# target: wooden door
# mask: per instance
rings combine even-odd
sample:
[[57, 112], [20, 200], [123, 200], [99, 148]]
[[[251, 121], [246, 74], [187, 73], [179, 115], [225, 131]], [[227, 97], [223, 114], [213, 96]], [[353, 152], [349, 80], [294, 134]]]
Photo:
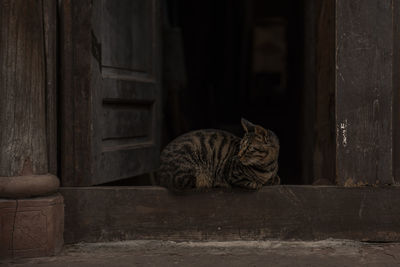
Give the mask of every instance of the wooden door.
[[63, 0], [60, 7], [61, 21], [61, 119], [61, 177], [63, 186], [83, 186], [94, 185], [131, 177], [157, 169], [159, 159], [160, 115], [161, 94], [160, 79], [160, 10], [159, 0], [83, 0]]

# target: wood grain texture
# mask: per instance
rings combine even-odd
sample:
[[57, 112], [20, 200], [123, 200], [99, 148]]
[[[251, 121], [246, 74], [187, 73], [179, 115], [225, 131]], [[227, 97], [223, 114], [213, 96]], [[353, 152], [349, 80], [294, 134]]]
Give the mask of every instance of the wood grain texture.
[[0, 2], [0, 113], [0, 176], [14, 176], [34, 174], [44, 174], [48, 172], [48, 153], [46, 143], [46, 89], [45, 45], [43, 5], [41, 1], [29, 0], [21, 0], [13, 1], [6, 0]]
[[336, 160], [337, 182], [342, 185], [373, 184], [393, 184], [392, 165], [392, 102], [393, 80], [392, 76], [393, 64], [393, 10], [392, 1], [368, 0], [357, 0], [353, 1], [341, 0], [336, 0], [336, 134], [336, 147], [337, 153]]
[[315, 7], [316, 35], [316, 68], [316, 89], [315, 96], [316, 100], [315, 117], [315, 135], [313, 159], [314, 167], [314, 181], [320, 179], [327, 179], [334, 182], [336, 177], [335, 160], [336, 149], [335, 146], [335, 58], [335, 0], [328, 0], [324, 1], [316, 1]]
[[393, 176], [396, 184], [400, 184], [400, 1], [393, 1], [393, 61], [392, 77], [393, 79], [393, 99], [392, 103], [393, 107]]
[[62, 35], [62, 82], [61, 104], [62, 128], [61, 143], [62, 185], [67, 186], [88, 186], [128, 178], [154, 170], [158, 167], [161, 116], [160, 39], [160, 8], [158, 0], [146, 1], [141, 0], [129, 1], [70, 1], [62, 1], [61, 13]]
[[61, 2], [60, 13], [61, 22], [60, 29], [61, 77], [60, 99], [61, 127], [61, 181], [63, 185], [80, 185], [82, 182], [82, 177], [91, 177], [91, 166], [90, 162], [92, 150], [92, 143], [90, 129], [92, 112], [90, 104], [92, 101], [92, 91], [90, 90], [91, 50], [91, 5], [89, 0], [76, 2], [72, 0], [67, 0]]
[[63, 199], [61, 195], [57, 193], [46, 197], [29, 198], [17, 200], [11, 199], [0, 199], [0, 219], [2, 223], [0, 229], [0, 261], [7, 258], [19, 258], [52, 256], [58, 254], [61, 250], [63, 246], [64, 210]]
[[110, 0], [102, 0], [102, 31], [107, 34], [101, 34], [102, 52], [102, 63], [104, 67], [108, 67], [122, 69], [135, 72], [150, 72], [153, 66], [151, 61], [153, 56], [150, 49], [143, 50], [143, 46], [150, 48], [153, 41], [153, 35], [154, 27], [153, 23], [154, 15], [152, 11], [153, 1], [145, 0], [121, 0], [117, 2]]
[[57, 135], [58, 119], [58, 102], [57, 79], [57, 51], [57, 2], [53, 0], [43, 0], [43, 8], [45, 47], [46, 95], [46, 130], [48, 154], [49, 174], [58, 175], [58, 139]]
[[400, 241], [400, 208], [397, 204], [400, 200], [400, 188], [395, 186], [391, 187], [370, 187], [352, 188], [305, 186], [270, 186], [256, 192], [214, 190], [202, 193], [187, 193], [180, 195], [173, 195], [163, 188], [153, 187], [117, 187], [61, 188], [65, 203], [65, 243], [109, 241], [135, 239], [150, 239], [179, 241], [186, 240], [259, 240], [275, 238], [282, 239], [319, 240], [329, 238], [350, 239], [368, 241]]
[[393, 173], [397, 171], [393, 160], [400, 159], [397, 139], [392, 139], [396, 134], [396, 127], [399, 116], [398, 107], [398, 59], [398, 36], [398, 11], [397, 3], [377, 0], [357, 1], [332, 0], [317, 3], [317, 51], [316, 66], [317, 70], [316, 109], [316, 139], [314, 153], [314, 173], [315, 179], [327, 179], [340, 185], [351, 186], [370, 184], [394, 184]]

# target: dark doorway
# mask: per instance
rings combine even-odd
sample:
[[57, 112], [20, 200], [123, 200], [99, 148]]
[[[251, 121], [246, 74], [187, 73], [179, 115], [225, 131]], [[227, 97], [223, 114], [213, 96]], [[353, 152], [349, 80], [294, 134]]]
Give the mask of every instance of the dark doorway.
[[[301, 158], [302, 140], [301, 136], [302, 108], [304, 46], [304, 14], [302, 1], [230, 0], [215, 1], [211, 0], [196, 1], [180, 0], [167, 0], [167, 4], [164, 37], [165, 43], [166, 89], [166, 110], [164, 144], [183, 132], [196, 129], [215, 128], [227, 130], [241, 136], [240, 118], [243, 117], [274, 131], [280, 139], [281, 145], [279, 174], [284, 184], [302, 184]], [[182, 51], [170, 52], [182, 46]]]

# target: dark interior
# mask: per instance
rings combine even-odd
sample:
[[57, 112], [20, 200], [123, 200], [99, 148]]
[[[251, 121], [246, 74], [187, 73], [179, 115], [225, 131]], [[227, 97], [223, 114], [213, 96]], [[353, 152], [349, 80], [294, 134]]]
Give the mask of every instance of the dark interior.
[[240, 136], [242, 132], [239, 119], [243, 117], [272, 130], [277, 134], [281, 142], [280, 165], [279, 174], [284, 184], [301, 184], [301, 139], [300, 134], [301, 120], [301, 103], [303, 87], [304, 23], [302, 1], [230, 0], [215, 1], [211, 0], [196, 1], [178, 0], [168, 0], [164, 31], [165, 48], [164, 53], [165, 70], [166, 110], [164, 144], [180, 134], [194, 129], [213, 128], [228, 130]]
[[[239, 136], [244, 135], [240, 122], [241, 117], [274, 131], [280, 139], [279, 175], [283, 184], [304, 184], [306, 180], [302, 177], [304, 164], [302, 157], [305, 144], [302, 134], [304, 121], [302, 109], [304, 108], [304, 64], [305, 22], [303, 1], [231, 0], [204, 0], [200, 1], [180, 0], [164, 0], [163, 5], [163, 71], [164, 109], [162, 147], [179, 135], [188, 131], [197, 129], [212, 128], [227, 130]], [[146, 185], [151, 184], [148, 174], [140, 177], [110, 183], [110, 185]]]

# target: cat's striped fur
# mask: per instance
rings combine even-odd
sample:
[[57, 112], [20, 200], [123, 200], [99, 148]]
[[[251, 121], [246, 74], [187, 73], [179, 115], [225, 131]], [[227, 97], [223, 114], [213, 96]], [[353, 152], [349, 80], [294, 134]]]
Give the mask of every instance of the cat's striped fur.
[[157, 174], [158, 184], [175, 191], [194, 188], [229, 187], [236, 186], [251, 189], [258, 189], [265, 185], [279, 184], [280, 180], [277, 174], [278, 168], [279, 143], [278, 139], [274, 133], [259, 126], [242, 119], [242, 124], [246, 133], [242, 139], [230, 133], [219, 130], [200, 130], [187, 133], [177, 138], [167, 145], [161, 154], [161, 167]]

